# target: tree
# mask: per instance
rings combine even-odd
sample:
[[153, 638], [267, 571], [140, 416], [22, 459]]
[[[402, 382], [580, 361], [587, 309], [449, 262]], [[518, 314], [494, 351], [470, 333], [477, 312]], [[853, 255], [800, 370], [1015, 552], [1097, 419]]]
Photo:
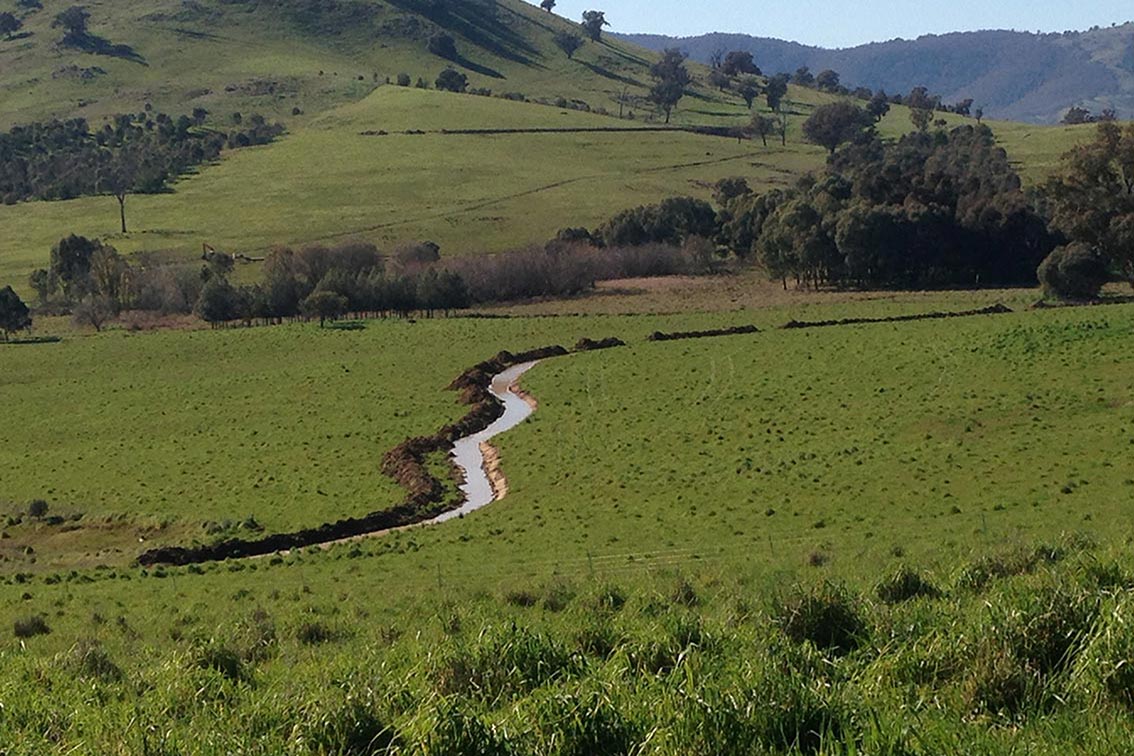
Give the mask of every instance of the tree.
[[548, 13], [552, 13], [557, 4], [556, 0], [541, 0], [540, 7]]
[[73, 44], [82, 41], [87, 35], [87, 27], [90, 17], [90, 12], [80, 6], [73, 6], [56, 15], [52, 24], [52, 28], [62, 28], [64, 31], [63, 44]]
[[89, 287], [91, 260], [93, 253], [102, 247], [102, 242], [73, 234], [60, 240], [51, 250], [50, 274], [61, 284], [65, 295], [70, 298], [80, 298]]
[[38, 0], [16, 0], [16, 5], [19, 9], [32, 12], [43, 9], [42, 1]]
[[738, 89], [738, 93], [745, 102], [749, 110], [751, 110], [756, 98], [760, 95], [761, 89], [759, 81], [752, 77], [747, 77], [741, 81]]
[[228, 281], [220, 277], [212, 277], [204, 286], [194, 309], [196, 315], [214, 327], [218, 324], [239, 318], [238, 293]]
[[410, 87], [412, 83], [412, 80], [409, 74], [404, 72], [398, 74], [396, 78], [396, 82], [397, 86], [402, 87]]
[[836, 102], [818, 107], [803, 125], [803, 132], [808, 141], [826, 147], [832, 155], [839, 145], [859, 139], [864, 133], [873, 131], [874, 120], [866, 111], [848, 102]]
[[99, 333], [106, 323], [113, 318], [117, 310], [115, 304], [107, 298], [91, 294], [75, 305], [72, 311], [72, 320], [76, 325], [93, 327]]
[[116, 151], [100, 171], [96, 185], [98, 189], [109, 193], [118, 201], [120, 212], [120, 223], [121, 233], [127, 233], [125, 202], [129, 193], [135, 191], [139, 176], [139, 167], [135, 157], [127, 150], [121, 149]]
[[734, 77], [740, 75], [760, 75], [761, 71], [755, 63], [751, 52], [741, 51], [730, 51], [724, 57], [721, 64], [721, 69], [727, 76]]
[[972, 116], [977, 120], [978, 125], [981, 124], [984, 117], [984, 111], [982, 107], [977, 107]]
[[782, 102], [788, 91], [788, 80], [785, 75], [781, 74], [769, 79], [764, 92], [767, 105], [772, 111], [779, 112]]
[[767, 136], [776, 132], [776, 121], [773, 119], [762, 114], [755, 114], [752, 119], [749, 128], [750, 133], [758, 135], [761, 139], [763, 146], [767, 148]]
[[1062, 299], [1082, 301], [1096, 299], [1109, 278], [1105, 258], [1087, 244], [1077, 242], [1069, 245], [1058, 247], [1044, 260], [1036, 272], [1046, 294]]
[[1089, 110], [1085, 108], [1074, 106], [1069, 109], [1062, 120], [1063, 125], [1079, 125], [1093, 122], [1094, 118]]
[[455, 40], [451, 35], [444, 33], [437, 33], [430, 37], [428, 44], [428, 51], [433, 54], [448, 60], [455, 60], [459, 57]]
[[709, 74], [709, 84], [723, 93], [731, 85], [732, 79], [719, 68], [713, 68]]
[[13, 34], [22, 27], [22, 21], [10, 12], [2, 12], [0, 15], [0, 35], [4, 35], [7, 39], [11, 39]]
[[1095, 141], [1073, 149], [1063, 157], [1064, 166], [1061, 172], [1050, 179], [1044, 187], [1054, 227], [1071, 240], [1085, 244], [1099, 253], [1134, 285], [1134, 123], [1123, 128], [1110, 122], [1099, 124]]
[[316, 290], [303, 301], [301, 308], [303, 315], [309, 318], [319, 317], [321, 329], [327, 320], [335, 321], [346, 312], [348, 305], [347, 298], [333, 291], [321, 290]]
[[876, 122], [881, 121], [890, 110], [890, 105], [888, 97], [884, 91], [880, 91], [872, 96], [866, 107], [867, 112], [873, 117]]
[[605, 18], [605, 13], [601, 11], [589, 10], [583, 13], [582, 27], [587, 35], [592, 41], [597, 42], [601, 41], [602, 30], [604, 26], [608, 26], [609, 22]]
[[55, 293], [58, 284], [51, 272], [45, 269], [38, 269], [29, 275], [29, 286], [36, 292], [40, 305], [46, 305], [50, 298]]
[[837, 92], [841, 89], [840, 76], [837, 72], [830, 69], [826, 69], [818, 74], [815, 78], [815, 83], [818, 88], [823, 91], [833, 93]]
[[814, 87], [815, 83], [815, 77], [806, 65], [797, 69], [791, 80], [794, 85], [805, 87]]
[[776, 133], [780, 136], [782, 146], [786, 147], [786, 139], [789, 127], [789, 117], [787, 111], [781, 110], [776, 115], [774, 120]]
[[953, 112], [959, 115], [965, 116], [967, 117], [971, 115], [971, 109], [974, 102], [973, 98], [967, 98], [960, 101], [953, 106]]
[[8, 286], [0, 290], [0, 331], [3, 331], [5, 341], [8, 341], [12, 334], [30, 328], [32, 323], [29, 309], [11, 287]]
[[672, 111], [684, 95], [685, 89], [690, 82], [690, 76], [685, 65], [686, 55], [675, 49], [667, 49], [663, 54], [662, 58], [651, 67], [650, 72], [655, 81], [650, 93], [650, 100], [665, 112], [666, 118], [665, 122], [669, 124]]
[[924, 108], [910, 107], [910, 116], [911, 122], [919, 132], [923, 132], [927, 131], [928, 127], [932, 120], [933, 116], [933, 111]]
[[449, 68], [444, 70], [437, 78], [435, 84], [438, 90], [448, 91], [462, 93], [466, 91], [468, 86], [468, 79], [466, 75], [453, 69]]
[[752, 191], [746, 179], [742, 177], [730, 177], [719, 180], [714, 186], [714, 200], [720, 207], [724, 207], [730, 203], [733, 199], [743, 196], [750, 195]]
[[573, 59], [573, 55], [584, 45], [584, 40], [577, 34], [565, 31], [556, 32], [554, 39], [555, 44], [564, 52], [569, 59]]

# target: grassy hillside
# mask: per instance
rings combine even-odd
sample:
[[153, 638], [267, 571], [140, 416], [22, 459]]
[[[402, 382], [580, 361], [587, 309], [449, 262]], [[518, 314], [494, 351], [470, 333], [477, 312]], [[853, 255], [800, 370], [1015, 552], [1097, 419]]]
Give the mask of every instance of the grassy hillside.
[[[7, 738], [30, 752], [173, 752], [344, 753], [391, 727], [402, 753], [468, 753], [476, 742], [505, 741], [523, 753], [624, 752], [609, 743], [648, 744], [643, 753], [799, 753], [1012, 753], [1025, 741], [1032, 752], [1119, 753], [1130, 738], [1129, 719], [1113, 669], [1130, 654], [1126, 507], [1133, 482], [1123, 460], [1134, 430], [1129, 374], [1134, 312], [1123, 306], [804, 331], [777, 331], [698, 342], [643, 344], [647, 331], [751, 322], [767, 326], [801, 313], [796, 309], [673, 318], [564, 318], [371, 324], [362, 332], [319, 332], [315, 326], [151, 336], [111, 335], [7, 351], [3, 405], [37, 407], [36, 428], [59, 428], [55, 437], [5, 438], [5, 481], [35, 478], [87, 502], [79, 524], [8, 523], [0, 618], [23, 635], [0, 644]], [[107, 511], [127, 512], [158, 492], [188, 491], [166, 501], [171, 518], [228, 510], [244, 518], [250, 505], [237, 494], [270, 469], [296, 496], [291, 516], [327, 510], [316, 489], [339, 485], [333, 507], [375, 491], [361, 461], [386, 433], [435, 422], [449, 396], [439, 389], [464, 355], [582, 335], [622, 334], [632, 347], [545, 362], [525, 381], [542, 403], [533, 419], [500, 440], [511, 496], [466, 519], [347, 545], [246, 562], [146, 571], [121, 566], [72, 572], [51, 563], [62, 547], [42, 534], [79, 537]], [[98, 389], [80, 399], [50, 402], [38, 375], [60, 358]], [[285, 370], [235, 369], [227, 355], [250, 354], [294, 341]], [[810, 316], [882, 315], [910, 310], [910, 302], [838, 304]], [[136, 422], [169, 413], [170, 441], [139, 434]], [[895, 581], [891, 593], [874, 590], [905, 564], [926, 584]], [[135, 453], [147, 460], [142, 480], [118, 464]], [[184, 412], [170, 404], [189, 386]], [[278, 408], [268, 396], [301, 398]], [[112, 378], [101, 365], [128, 365]], [[182, 427], [194, 411], [201, 429]]]

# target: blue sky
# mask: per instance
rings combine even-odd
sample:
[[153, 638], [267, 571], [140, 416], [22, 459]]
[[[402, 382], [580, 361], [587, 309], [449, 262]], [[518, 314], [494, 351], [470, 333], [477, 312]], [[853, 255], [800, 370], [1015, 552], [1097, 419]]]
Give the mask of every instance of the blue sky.
[[780, 38], [828, 47], [842, 47], [899, 37], [910, 38], [929, 33], [996, 28], [1029, 31], [1083, 30], [1095, 25], [1108, 26], [1115, 22], [1134, 21], [1134, 4], [1129, 0], [1087, 0], [1083, 2], [1044, 0], [893, 0], [809, 0], [805, 2], [757, 2], [745, 0], [558, 0], [556, 13], [576, 20], [585, 9], [605, 10], [614, 31], [654, 33], [685, 36], [715, 31], [725, 31]]

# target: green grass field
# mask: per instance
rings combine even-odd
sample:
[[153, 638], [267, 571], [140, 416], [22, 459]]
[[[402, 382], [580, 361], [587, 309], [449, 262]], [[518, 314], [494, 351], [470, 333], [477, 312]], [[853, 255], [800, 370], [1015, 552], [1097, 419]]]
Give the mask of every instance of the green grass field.
[[[6, 527], [0, 614], [7, 626], [39, 616], [51, 634], [0, 641], [5, 738], [28, 752], [353, 753], [385, 727], [395, 728], [402, 753], [463, 753], [493, 738], [523, 753], [780, 753], [932, 753], [953, 752], [1120, 753], [1132, 735], [1113, 669], [1134, 647], [1122, 621], [1129, 609], [1128, 511], [1133, 491], [1134, 398], [1129, 381], [1134, 309], [1123, 306], [800, 331], [775, 330], [787, 318], [888, 315], [927, 310], [925, 299], [914, 296], [683, 316], [602, 316], [370, 323], [364, 331], [321, 331], [313, 326], [73, 338], [56, 345], [6, 348], [1, 402], [12, 411], [0, 461], [7, 499], [44, 496], [61, 515], [81, 501], [79, 529], [26, 521]], [[512, 491], [507, 499], [460, 521], [336, 547], [247, 562], [142, 571], [125, 565], [131, 554], [162, 538], [202, 537], [200, 520], [253, 515], [270, 530], [364, 507], [390, 486], [373, 469], [388, 441], [430, 429], [461, 412], [444, 386], [459, 368], [496, 350], [570, 341], [583, 334], [623, 336], [631, 347], [547, 361], [524, 380], [541, 404], [532, 420], [498, 440]], [[859, 628], [850, 654], [791, 640], [785, 624], [795, 584], [823, 599], [823, 580], [845, 585]], [[904, 563], [946, 594], [891, 606], [874, 593], [875, 584]], [[767, 328], [760, 334], [691, 342], [645, 344], [648, 332], [751, 323]], [[84, 537], [99, 545], [106, 514], [152, 539], [91, 560]], [[962, 309], [983, 299], [937, 294], [937, 309]], [[1043, 650], [1069, 632], [1066, 662]], [[148, 518], [168, 520], [165, 536]]]

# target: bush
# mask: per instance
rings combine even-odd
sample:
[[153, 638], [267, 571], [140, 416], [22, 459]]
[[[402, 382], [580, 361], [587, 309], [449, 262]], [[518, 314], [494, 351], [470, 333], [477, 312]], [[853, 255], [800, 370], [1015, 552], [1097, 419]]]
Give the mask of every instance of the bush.
[[14, 634], [16, 638], [25, 639], [40, 635], [46, 635], [51, 633], [51, 630], [47, 624], [45, 618], [41, 615], [36, 615], [17, 619], [14, 623]]
[[451, 68], [441, 72], [437, 78], [435, 83], [437, 90], [461, 93], [466, 91], [468, 87], [468, 79], [466, 75]]
[[398, 73], [396, 80], [397, 86], [404, 87], [410, 87], [412, 83], [412, 79], [408, 73]]
[[1109, 278], [1106, 262], [1096, 250], [1082, 243], [1074, 243], [1069, 245], [1056, 248], [1041, 264], [1037, 272], [1039, 280], [1046, 294], [1065, 300], [1089, 300], [1097, 298], [1102, 288], [1107, 282]]
[[31, 501], [28, 505], [27, 512], [30, 517], [39, 519], [44, 517], [48, 514], [49, 506], [45, 500], [39, 499]]
[[859, 647], [867, 635], [867, 626], [860, 613], [858, 603], [844, 588], [826, 582], [817, 589], [807, 590], [797, 589], [794, 595], [778, 602], [774, 612], [775, 621], [787, 636], [797, 643], [810, 642], [820, 649], [839, 655], [848, 654]]

